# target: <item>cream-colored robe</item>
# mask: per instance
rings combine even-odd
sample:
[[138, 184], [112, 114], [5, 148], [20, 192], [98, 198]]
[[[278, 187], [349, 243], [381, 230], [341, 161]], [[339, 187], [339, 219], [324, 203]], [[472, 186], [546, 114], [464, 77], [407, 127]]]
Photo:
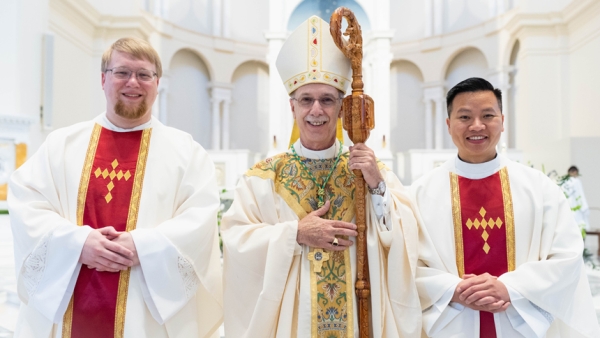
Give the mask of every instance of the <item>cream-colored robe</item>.
[[[237, 187], [233, 204], [222, 220], [222, 233], [224, 248], [224, 277], [225, 333], [227, 337], [309, 337], [311, 330], [309, 261], [307, 257], [309, 246], [299, 246], [296, 240], [299, 217], [277, 193], [272, 180], [253, 176], [243, 176]], [[367, 197], [367, 241], [370, 272], [373, 337], [419, 337], [421, 328], [421, 313], [414, 281], [417, 253], [417, 228], [406, 190], [391, 171], [383, 169], [382, 173], [387, 186], [386, 196], [389, 200], [389, 211], [380, 219], [385, 219], [385, 226], [376, 215], [372, 199]], [[335, 147], [324, 157], [316, 152], [298, 154], [307, 158], [332, 158], [336, 155]], [[352, 273], [356, 274], [356, 253], [354, 244], [350, 249]], [[355, 335], [359, 336], [355, 320]], [[299, 140], [295, 146], [301, 149]], [[350, 238], [355, 244], [357, 238]]]
[[600, 333], [582, 260], [583, 241], [561, 189], [541, 172], [511, 161], [500, 154], [495, 160], [481, 164], [470, 164], [454, 158], [416, 181], [410, 189], [422, 218], [422, 228], [420, 233], [419, 264], [417, 271], [417, 283], [423, 311], [423, 327], [425, 335], [436, 337], [479, 337], [479, 312], [450, 301], [459, 280], [456, 261], [449, 172], [471, 179], [480, 179], [492, 175], [503, 167], [507, 167], [514, 211], [515, 247], [515, 270], [497, 278], [507, 286], [512, 303], [505, 312], [494, 314], [498, 337], [600, 337]]
[[[214, 177], [214, 167], [206, 151], [187, 134], [163, 125], [154, 118], [149, 123], [132, 129], [137, 130], [151, 127], [152, 131], [136, 229], [131, 232], [141, 264], [132, 268], [128, 292], [125, 325], [125, 337], [206, 337], [215, 332], [222, 321], [222, 290], [216, 215], [220, 203]], [[87, 226], [76, 226], [77, 196], [84, 161], [94, 122], [114, 131], [127, 132], [110, 123], [103, 114], [91, 121], [81, 123], [52, 132], [37, 152], [11, 176], [8, 201], [14, 241], [18, 292], [23, 303], [19, 315], [15, 337], [61, 337], [62, 319], [72, 294], [81, 266], [79, 259], [83, 245], [91, 229]]]

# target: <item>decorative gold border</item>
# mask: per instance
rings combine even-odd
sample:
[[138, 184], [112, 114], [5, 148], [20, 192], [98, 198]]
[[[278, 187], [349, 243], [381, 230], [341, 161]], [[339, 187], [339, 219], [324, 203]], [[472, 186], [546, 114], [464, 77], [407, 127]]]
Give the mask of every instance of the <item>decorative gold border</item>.
[[[317, 291], [316, 274], [313, 270], [313, 262], [311, 261], [309, 265], [311, 289], [311, 337], [318, 337], [317, 332], [318, 332], [317, 327]], [[314, 248], [310, 248], [310, 252], [314, 252]]]
[[452, 212], [454, 227], [455, 246], [457, 267], [459, 276], [462, 278], [464, 274], [464, 251], [462, 231], [462, 222], [461, 211], [460, 194], [458, 180], [458, 175], [454, 173], [450, 172], [451, 194]]
[[73, 303], [74, 299], [72, 296], [64, 316], [63, 318], [62, 333], [62, 337], [65, 338], [70, 338], [71, 336], [72, 325], [73, 307]]
[[85, 159], [81, 177], [80, 182], [77, 201], [77, 225], [83, 225], [83, 217], [86, 198], [93, 163], [100, 135], [102, 128], [99, 124], [95, 124], [93, 129]]
[[[99, 124], [95, 124], [93, 128], [85, 158], [81, 176], [77, 199], [77, 226], [83, 226], [83, 217], [87, 193], [92, 167], [102, 128]], [[74, 296], [72, 296], [67, 309], [63, 317], [62, 334], [63, 338], [71, 338]]]
[[346, 267], [346, 297], [347, 299], [346, 304], [348, 316], [347, 337], [350, 338], [354, 338], [354, 302], [353, 298], [355, 289], [352, 276], [354, 276], [352, 269], [350, 257], [350, 249], [344, 250], [344, 255]]
[[[353, 275], [350, 256], [350, 250], [346, 249], [344, 252], [344, 257], [346, 272], [345, 271], [346, 287], [346, 305], [348, 317], [347, 328], [347, 338], [354, 338], [354, 303], [353, 296], [355, 290], [353, 280]], [[311, 337], [318, 337], [317, 322], [317, 289], [316, 274], [313, 270], [312, 261], [310, 263], [311, 302]], [[330, 259], [333, 259], [333, 253], [330, 253]], [[314, 252], [314, 248], [310, 248], [310, 252]]]
[[508, 271], [515, 271], [515, 240], [514, 217], [512, 196], [510, 186], [507, 168], [503, 167], [499, 172], [501, 182], [504, 208], [504, 214], [506, 226], [506, 234], [507, 256]]
[[[144, 177], [152, 129], [150, 128], [143, 131], [134, 178], [133, 187], [126, 227], [126, 231], [129, 232], [135, 229], [137, 223]], [[124, 330], [127, 299], [131, 268], [120, 272], [115, 317], [114, 338], [122, 338], [124, 335]]]

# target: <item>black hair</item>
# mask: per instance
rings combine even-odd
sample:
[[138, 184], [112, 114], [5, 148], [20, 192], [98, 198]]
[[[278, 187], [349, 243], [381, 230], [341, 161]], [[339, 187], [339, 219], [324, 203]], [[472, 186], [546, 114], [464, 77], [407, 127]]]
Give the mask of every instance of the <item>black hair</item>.
[[486, 80], [482, 78], [473, 77], [462, 81], [450, 89], [446, 97], [446, 99], [448, 118], [450, 116], [452, 109], [452, 104], [454, 99], [458, 94], [466, 92], [470, 92], [489, 91], [493, 92], [497, 100], [500, 111], [502, 114], [502, 95], [501, 90], [493, 87], [491, 83]]
[[578, 168], [577, 167], [573, 165], [574, 166], [569, 167], [568, 171], [569, 173], [575, 171], [579, 172]]

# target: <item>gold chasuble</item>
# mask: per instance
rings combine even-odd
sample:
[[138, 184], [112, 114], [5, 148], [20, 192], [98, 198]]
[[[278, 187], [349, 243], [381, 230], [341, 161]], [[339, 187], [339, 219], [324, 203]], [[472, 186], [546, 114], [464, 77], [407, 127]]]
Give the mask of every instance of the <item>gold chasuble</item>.
[[[151, 129], [129, 132], [113, 132], [96, 124], [91, 135], [79, 187], [77, 206], [77, 224], [89, 226], [96, 229], [112, 225], [117, 231], [131, 231], [136, 227], [143, 180], [151, 133]], [[130, 268], [119, 273], [101, 272], [82, 266], [75, 287], [73, 295], [63, 319], [62, 336], [78, 338], [103, 337], [123, 337], [127, 296], [130, 273]]]
[[[308, 255], [310, 261], [311, 301], [311, 337], [328, 338], [354, 337], [353, 292], [353, 275], [351, 269], [349, 249], [338, 251], [310, 248]], [[291, 153], [283, 153], [258, 163], [248, 171], [247, 175], [273, 180], [276, 191], [296, 214], [301, 219], [311, 212], [318, 209], [318, 188], [309, 175]], [[330, 209], [322, 218], [350, 222], [354, 217], [354, 195], [355, 191], [354, 176], [348, 169], [348, 152], [340, 155], [339, 162], [333, 171], [324, 188], [324, 200], [330, 200]], [[297, 157], [321, 185], [326, 179], [335, 164], [335, 159], [310, 159], [303, 157]]]
[[[461, 278], [466, 274], [474, 274], [479, 275], [485, 273], [498, 277], [505, 273], [515, 269], [515, 240], [513, 206], [507, 170], [506, 167], [492, 175], [482, 179], [468, 179], [450, 172], [452, 207], [455, 239], [456, 257], [458, 271]], [[490, 312], [480, 311], [480, 337], [496, 337], [494, 317]]]

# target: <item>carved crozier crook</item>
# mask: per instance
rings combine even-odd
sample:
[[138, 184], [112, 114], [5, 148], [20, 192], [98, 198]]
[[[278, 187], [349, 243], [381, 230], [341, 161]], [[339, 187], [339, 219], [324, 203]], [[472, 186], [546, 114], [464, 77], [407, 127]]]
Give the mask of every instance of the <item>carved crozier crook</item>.
[[[350, 59], [352, 68], [352, 95], [344, 97], [342, 105], [343, 126], [353, 143], [365, 143], [369, 136], [370, 132], [374, 127], [374, 100], [363, 92], [362, 69], [363, 52], [362, 47], [362, 33], [361, 28], [354, 14], [349, 8], [339, 7], [334, 12], [330, 21], [330, 28], [331, 34], [336, 44], [346, 57]], [[356, 291], [358, 306], [359, 338], [369, 337], [370, 333], [369, 323], [370, 319], [370, 294], [369, 271], [366, 246], [366, 206], [365, 202], [366, 188], [364, 179], [361, 170], [354, 170], [356, 189], [355, 197], [357, 233], [357, 278], [355, 287]], [[344, 35], [349, 37], [347, 41], [342, 37], [341, 28], [342, 18], [346, 18], [348, 25]]]

